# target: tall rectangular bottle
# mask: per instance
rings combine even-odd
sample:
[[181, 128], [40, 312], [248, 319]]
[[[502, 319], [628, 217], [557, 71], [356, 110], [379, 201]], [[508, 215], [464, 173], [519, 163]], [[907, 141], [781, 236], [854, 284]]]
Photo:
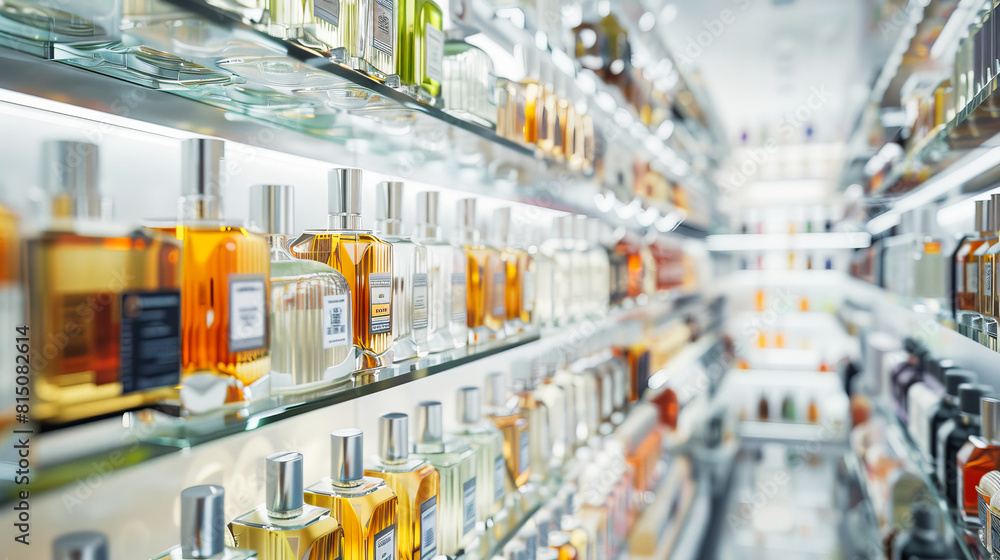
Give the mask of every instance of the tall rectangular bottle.
[[510, 208], [498, 208], [493, 212], [492, 235], [492, 245], [500, 250], [500, 257], [505, 270], [505, 327], [507, 334], [516, 334], [531, 325], [535, 304], [535, 265], [534, 260], [529, 253], [511, 242], [510, 227]]
[[437, 352], [465, 346], [468, 338], [468, 327], [466, 323], [467, 294], [466, 275], [467, 260], [464, 250], [455, 247], [444, 240], [438, 221], [438, 191], [426, 191], [417, 194], [417, 220], [412, 239], [426, 249], [428, 274], [427, 278], [428, 342], [430, 352]]
[[498, 250], [481, 242], [479, 230], [476, 226], [476, 199], [467, 198], [459, 201], [457, 205], [457, 219], [456, 244], [465, 250], [467, 258], [467, 324], [469, 328], [469, 344], [481, 343], [503, 335], [503, 327], [506, 316], [506, 280], [505, 269]]
[[[994, 310], [996, 302], [995, 293], [996, 278], [995, 269], [995, 256], [1000, 249], [998, 245], [998, 231], [992, 231], [990, 236], [973, 252], [978, 264], [978, 279], [979, 293], [977, 311], [983, 315], [995, 318]], [[1000, 228], [1000, 195], [994, 194], [991, 198], [989, 206], [992, 219], [993, 228]]]
[[504, 436], [504, 451], [507, 472], [506, 481], [506, 489], [508, 493], [515, 493], [528, 482], [531, 473], [530, 466], [530, 436], [527, 419], [522, 415], [516, 403], [516, 399], [508, 399], [507, 388], [503, 373], [499, 372], [491, 372], [486, 378], [486, 398], [490, 412], [489, 417]]
[[477, 485], [476, 494], [477, 528], [486, 534], [486, 542], [494, 542], [506, 536], [509, 517], [504, 509], [504, 500], [506, 492], [506, 462], [504, 454], [504, 437], [502, 432], [482, 416], [482, 399], [479, 387], [464, 387], [459, 390], [457, 416], [459, 428], [455, 435], [475, 450], [476, 454]]

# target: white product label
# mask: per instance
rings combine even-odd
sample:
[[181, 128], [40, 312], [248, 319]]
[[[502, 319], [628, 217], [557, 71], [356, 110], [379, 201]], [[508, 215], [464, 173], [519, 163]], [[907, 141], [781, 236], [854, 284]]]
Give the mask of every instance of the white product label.
[[327, 22], [335, 26], [339, 25], [340, 5], [340, 0], [314, 0], [314, 16]]
[[420, 556], [421, 560], [427, 560], [436, 556], [437, 549], [436, 544], [436, 523], [437, 519], [436, 514], [437, 499], [436, 496], [425, 501], [420, 507], [420, 515], [421, 551]]
[[499, 271], [494, 272], [493, 277], [493, 314], [498, 317], [504, 318], [506, 316], [505, 287], [506, 276], [502, 264]]
[[425, 76], [431, 80], [439, 82], [443, 82], [443, 62], [445, 39], [444, 33], [440, 30], [429, 23], [425, 25], [424, 42], [425, 40]]
[[523, 274], [522, 283], [522, 309], [527, 312], [532, 312], [535, 306], [536, 292], [536, 278], [535, 273], [529, 270], [525, 270]]
[[413, 275], [412, 306], [412, 329], [417, 330], [426, 329], [428, 326], [428, 306], [427, 302], [428, 290], [428, 278], [426, 273], [418, 273]]
[[370, 334], [391, 333], [392, 276], [388, 273], [373, 273], [368, 275], [368, 281], [370, 304]]
[[351, 319], [348, 307], [346, 294], [340, 295], [328, 295], [323, 297], [323, 316], [324, 320], [323, 327], [323, 348], [328, 349], [348, 344], [348, 333], [347, 322]]
[[463, 273], [453, 273], [451, 280], [452, 285], [451, 292], [452, 306], [451, 310], [453, 323], [465, 324], [467, 315], [467, 292], [466, 275]]
[[526, 430], [519, 435], [519, 448], [518, 463], [519, 475], [524, 473], [528, 470], [530, 462], [530, 445], [529, 432]]
[[505, 478], [504, 474], [505, 468], [505, 461], [503, 455], [500, 455], [496, 457], [494, 464], [494, 501], [502, 501], [505, 495]]
[[375, 535], [374, 540], [374, 560], [396, 560], [397, 554], [395, 532], [395, 525], [390, 525]]
[[266, 347], [267, 341], [265, 340], [267, 323], [266, 284], [264, 275], [248, 274], [234, 274], [229, 276], [229, 292], [230, 318], [229, 333], [230, 351], [235, 352], [262, 349]]
[[389, 56], [393, 56], [393, 31], [394, 23], [393, 0], [375, 0], [374, 5], [374, 16], [373, 23], [374, 29], [372, 42], [372, 46], [378, 50]]
[[475, 528], [476, 517], [475, 512], [476, 478], [472, 477], [463, 484], [463, 534], [467, 534]]
[[966, 275], [969, 280], [969, 293], [978, 294], [978, 262], [969, 262], [966, 266], [967, 271]]
[[985, 262], [983, 269], [983, 294], [986, 296], [992, 296], [993, 272], [993, 262]]

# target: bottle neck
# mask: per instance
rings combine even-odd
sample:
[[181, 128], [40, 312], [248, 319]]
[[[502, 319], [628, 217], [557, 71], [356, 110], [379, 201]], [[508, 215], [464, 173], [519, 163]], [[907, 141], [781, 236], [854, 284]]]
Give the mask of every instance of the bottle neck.
[[456, 240], [461, 244], [471, 245], [480, 243], [480, 234], [478, 230], [474, 228], [461, 228], [457, 230]]
[[288, 240], [287, 236], [279, 234], [267, 234], [265, 237], [270, 249], [270, 262], [289, 262], [297, 260], [288, 250]]
[[335, 478], [331, 478], [331, 485], [335, 487], [342, 488], [355, 488], [360, 486], [364, 483], [364, 479], [362, 478], [351, 480], [347, 480]]
[[443, 233], [441, 228], [435, 224], [418, 224], [414, 230], [413, 239], [417, 241], [443, 241]]
[[402, 223], [401, 220], [395, 219], [378, 219], [375, 223], [375, 232], [381, 236], [402, 237], [403, 233]]
[[299, 517], [302, 513], [304, 508], [301, 507], [294, 510], [286, 512], [278, 512], [267, 510], [267, 516], [273, 519], [285, 520], [294, 518]]
[[179, 214], [181, 223], [200, 222], [221, 222], [222, 218], [221, 200], [217, 196], [211, 195], [185, 195], [180, 198], [180, 209]]
[[361, 214], [347, 213], [333, 213], [328, 215], [328, 228], [334, 230], [351, 230], [355, 231], [363, 229], [363, 223]]

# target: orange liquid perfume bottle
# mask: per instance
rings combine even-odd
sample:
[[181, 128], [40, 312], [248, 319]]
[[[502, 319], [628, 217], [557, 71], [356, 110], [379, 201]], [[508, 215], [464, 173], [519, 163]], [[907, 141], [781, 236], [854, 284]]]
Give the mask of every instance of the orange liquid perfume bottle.
[[476, 226], [476, 200], [470, 198], [460, 200], [457, 205], [457, 227], [456, 244], [465, 250], [467, 258], [467, 325], [469, 329], [470, 344], [482, 343], [502, 335], [506, 314], [506, 271], [498, 249], [484, 244], [480, 240], [480, 233]]
[[296, 257], [325, 263], [340, 272], [347, 280], [351, 288], [351, 300], [353, 304], [353, 322], [354, 344], [360, 351], [358, 368], [365, 369], [384, 366], [392, 362], [391, 348], [393, 340], [392, 325], [393, 291], [393, 251], [391, 245], [363, 228], [361, 213], [362, 172], [358, 169], [330, 169], [328, 199], [329, 214], [327, 229], [307, 230], [291, 243], [290, 250]]
[[978, 278], [978, 262], [975, 258], [975, 253], [985, 242], [995, 228], [991, 226], [990, 205], [989, 200], [977, 200], [975, 204], [975, 225], [978, 235], [967, 238], [958, 249], [955, 256], [956, 264], [955, 288], [958, 309], [965, 311], [975, 311], [977, 307], [977, 298], [979, 293]]
[[507, 334], [516, 334], [531, 325], [535, 304], [535, 259], [526, 251], [510, 244], [510, 208], [498, 208], [493, 212], [492, 235], [492, 245], [500, 250], [500, 257], [505, 270], [505, 329]]
[[492, 372], [486, 378], [486, 400], [490, 412], [489, 417], [504, 436], [504, 453], [507, 471], [506, 484], [508, 493], [514, 493], [528, 482], [531, 473], [530, 466], [530, 438], [528, 420], [522, 416], [513, 399], [508, 399], [504, 375], [499, 372]]
[[1000, 400], [985, 396], [981, 401], [981, 436], [972, 435], [960, 449], [955, 459], [958, 476], [958, 504], [959, 512], [968, 523], [978, 519], [979, 503], [979, 495], [976, 490], [983, 475], [1000, 468]]

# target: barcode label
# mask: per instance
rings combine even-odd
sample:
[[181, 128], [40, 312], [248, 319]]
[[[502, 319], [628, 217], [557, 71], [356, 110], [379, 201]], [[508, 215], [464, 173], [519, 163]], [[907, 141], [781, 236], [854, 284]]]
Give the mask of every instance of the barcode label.
[[323, 315], [324, 319], [323, 328], [323, 348], [327, 349], [347, 345], [349, 341], [349, 335], [347, 326], [350, 319], [350, 313], [348, 309], [347, 294], [329, 295], [323, 297]]
[[373, 21], [374, 29], [373, 33], [372, 46], [376, 49], [389, 56], [393, 56], [393, 27], [394, 21], [393, 4], [393, 0], [375, 0], [374, 5], [374, 17]]
[[494, 501], [503, 501], [505, 494], [505, 476], [504, 478], [505, 463], [503, 455], [500, 455], [496, 457], [494, 464]]
[[370, 334], [391, 333], [392, 277], [390, 273], [371, 273], [368, 278], [370, 305]]
[[436, 510], [437, 500], [436, 496], [425, 501], [420, 507], [420, 533], [421, 537], [420, 552], [420, 556], [421, 560], [427, 560], [436, 556]]
[[430, 23], [426, 23], [424, 36], [425, 46], [425, 76], [429, 79], [438, 82], [443, 82], [443, 61], [445, 40], [444, 33]]
[[466, 275], [463, 273], [453, 273], [451, 280], [452, 285], [451, 294], [451, 306], [452, 322], [456, 323], [465, 324], [467, 315], [467, 290]]
[[375, 535], [374, 542], [374, 560], [395, 560], [397, 555], [395, 533], [395, 526], [394, 524], [387, 527]]
[[475, 510], [476, 478], [472, 477], [463, 484], [463, 534], [467, 534], [475, 528], [475, 520], [476, 522]]
[[992, 296], [993, 272], [993, 263], [988, 261], [984, 263], [983, 272], [983, 294], [987, 296]]
[[266, 281], [264, 275], [246, 274], [234, 274], [229, 276], [229, 339], [231, 352], [258, 350], [266, 347], [267, 309]]
[[314, 17], [321, 19], [335, 26], [339, 25], [340, 5], [340, 0], [314, 0]]
[[427, 296], [428, 292], [427, 283], [427, 274], [423, 273], [413, 274], [412, 306], [412, 329], [417, 330], [426, 329], [428, 326], [428, 315]]

